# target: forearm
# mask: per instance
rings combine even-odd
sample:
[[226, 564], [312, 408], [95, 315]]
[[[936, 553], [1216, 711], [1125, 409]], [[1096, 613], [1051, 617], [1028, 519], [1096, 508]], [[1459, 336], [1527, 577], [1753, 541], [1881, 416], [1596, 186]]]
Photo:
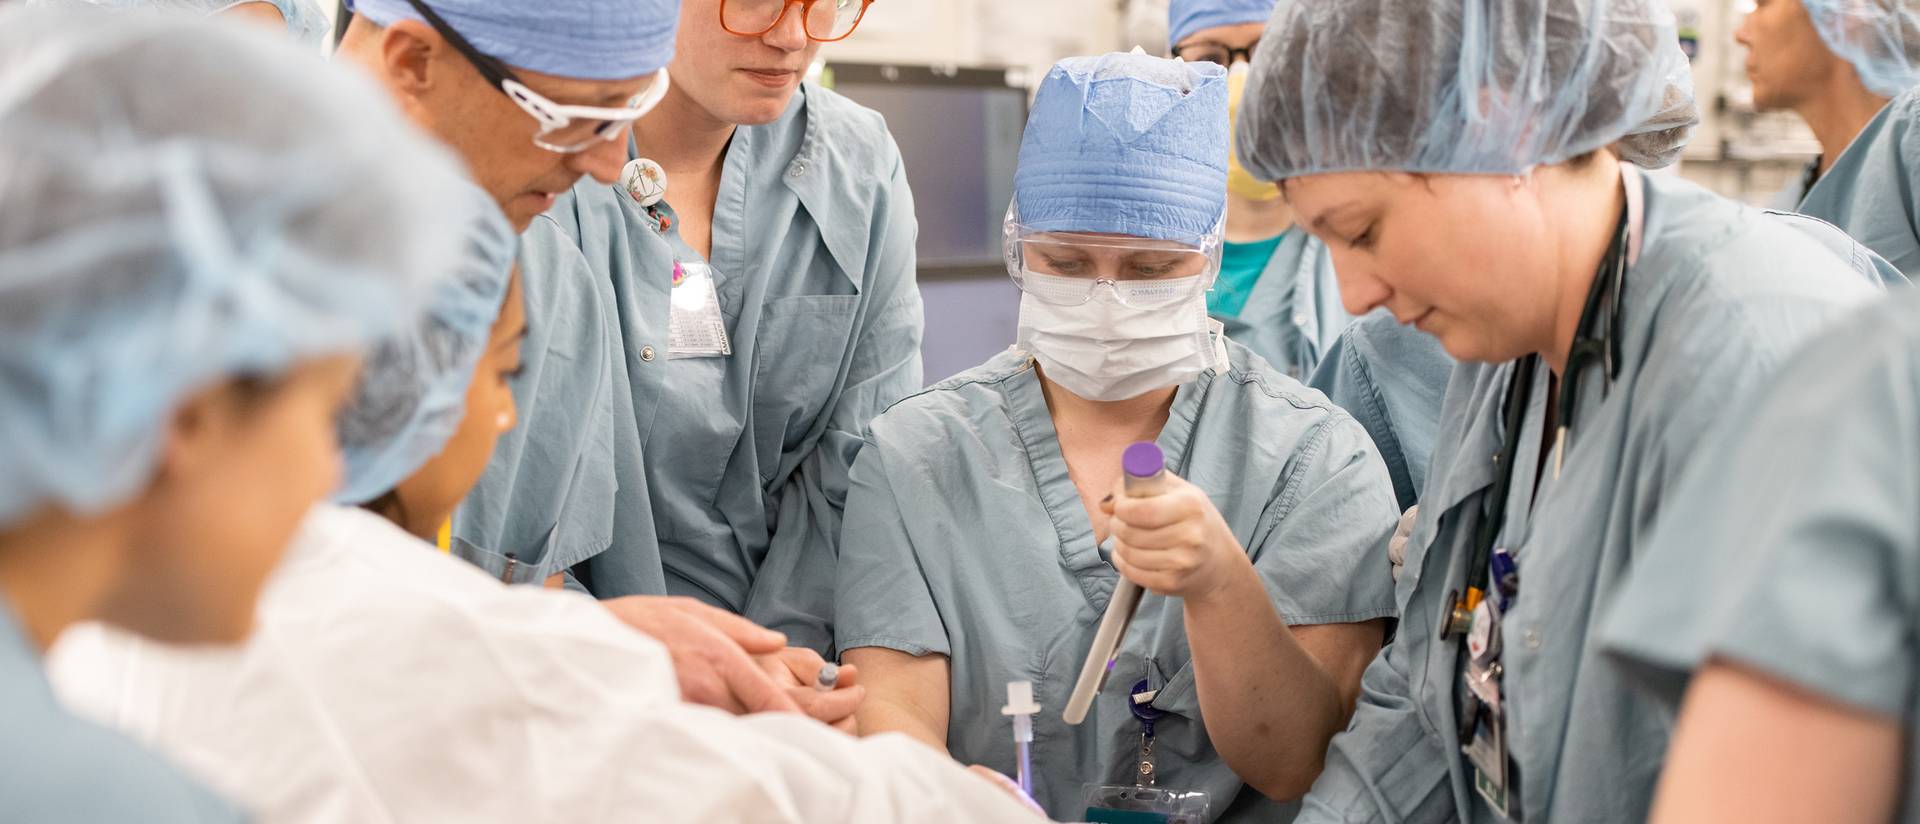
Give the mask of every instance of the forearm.
[[1336, 682], [1302, 646], [1275, 609], [1257, 573], [1249, 563], [1239, 569], [1213, 595], [1185, 601], [1184, 612], [1202, 712], [1211, 741], [1236, 773], [1268, 797], [1286, 801], [1305, 794], [1320, 771], [1328, 741], [1343, 728], [1351, 709]]
[[943, 726], [937, 727], [928, 714], [910, 705], [904, 704], [892, 697], [872, 694], [856, 714], [862, 736], [893, 732], [901, 733], [943, 752], [947, 751], [946, 732]]

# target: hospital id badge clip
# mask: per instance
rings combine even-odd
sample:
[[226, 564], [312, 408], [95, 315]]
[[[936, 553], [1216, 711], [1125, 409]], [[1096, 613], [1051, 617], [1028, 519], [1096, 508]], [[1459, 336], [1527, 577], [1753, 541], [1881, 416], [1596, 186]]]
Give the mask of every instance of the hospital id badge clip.
[[1155, 724], [1165, 713], [1151, 705], [1158, 692], [1147, 679], [1134, 684], [1129, 694], [1129, 708], [1142, 730], [1140, 754], [1134, 786], [1090, 785], [1086, 788], [1086, 806], [1085, 821], [1091, 824], [1200, 824], [1205, 821], [1209, 803], [1208, 794], [1201, 792], [1182, 792], [1158, 788], [1155, 755]]
[[718, 303], [717, 288], [711, 267], [707, 264], [694, 262], [676, 262], [670, 300], [669, 359], [731, 356], [731, 347], [724, 320]]

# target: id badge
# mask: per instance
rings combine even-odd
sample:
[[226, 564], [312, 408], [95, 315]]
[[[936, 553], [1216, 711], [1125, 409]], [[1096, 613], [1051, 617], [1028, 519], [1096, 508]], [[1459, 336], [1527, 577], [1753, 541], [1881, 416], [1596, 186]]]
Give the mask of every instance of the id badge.
[[718, 303], [717, 288], [711, 267], [706, 263], [684, 262], [678, 264], [670, 298], [669, 359], [731, 356], [731, 348], [724, 320]]
[[1205, 792], [1183, 792], [1155, 787], [1108, 785], [1089, 785], [1085, 791], [1086, 808], [1084, 820], [1090, 824], [1203, 824], [1207, 819], [1209, 800]]
[[1509, 758], [1502, 713], [1490, 709], [1479, 714], [1472, 738], [1462, 749], [1473, 769], [1473, 782], [1476, 791], [1501, 818], [1508, 818], [1510, 805], [1508, 768]]

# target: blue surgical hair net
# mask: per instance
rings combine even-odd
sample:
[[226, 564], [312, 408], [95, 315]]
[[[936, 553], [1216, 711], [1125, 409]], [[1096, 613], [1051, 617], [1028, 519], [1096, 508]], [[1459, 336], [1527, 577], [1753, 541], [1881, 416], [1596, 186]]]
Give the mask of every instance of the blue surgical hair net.
[[1250, 172], [1269, 181], [1337, 171], [1393, 171], [1508, 175], [1573, 158], [1632, 136], [1622, 150], [1633, 158], [1671, 158], [1690, 131], [1693, 92], [1671, 14], [1660, 0], [1288, 0], [1279, 6], [1257, 51], [1236, 134], [1236, 150]]
[[277, 8], [285, 20], [289, 36], [296, 42], [318, 50], [327, 40], [331, 30], [330, 20], [315, 0], [27, 0], [28, 7], [58, 7], [91, 6], [106, 9], [144, 9], [200, 15], [210, 15], [253, 3], [266, 3]]
[[322, 64], [281, 38], [264, 37], [240, 24], [147, 13], [105, 15], [17, 8], [0, 11], [0, 215], [0, 405], [0, 525], [48, 504], [90, 515], [127, 501], [150, 483], [172, 414], [190, 394], [238, 377], [270, 380], [316, 357], [356, 353], [405, 324], [457, 262], [468, 215], [458, 207], [461, 168], [448, 153], [418, 136], [377, 88], [351, 71]]
[[1267, 22], [1278, 0], [1172, 0], [1169, 4], [1169, 52], [1184, 39], [1201, 30], [1223, 26]]
[[[650, 74], [664, 68], [672, 59], [680, 9], [679, 0], [422, 0], [480, 52], [514, 67], [563, 77], [588, 80], [623, 80]], [[348, 9], [383, 27], [403, 19], [424, 19], [408, 0], [350, 0]]]
[[489, 196], [476, 185], [468, 195], [479, 207], [471, 224], [465, 258], [456, 276], [438, 285], [418, 321], [376, 346], [366, 357], [352, 403], [340, 416], [338, 434], [346, 466], [344, 483], [334, 500], [348, 504], [364, 504], [385, 494], [443, 450], [465, 417], [465, 396], [503, 306], [517, 247], [517, 237]]
[[1132, 52], [1062, 60], [1048, 72], [1038, 91], [1023, 136], [1014, 182], [1018, 223], [1035, 231], [1101, 232], [1170, 240], [1193, 239], [1214, 233], [1225, 212], [1229, 128], [1226, 71], [1215, 63], [1186, 63]]
[[1876, 95], [1892, 98], [1920, 83], [1920, 12], [1910, 0], [1800, 0], [1818, 33], [1829, 49], [1853, 66], [1865, 86]]

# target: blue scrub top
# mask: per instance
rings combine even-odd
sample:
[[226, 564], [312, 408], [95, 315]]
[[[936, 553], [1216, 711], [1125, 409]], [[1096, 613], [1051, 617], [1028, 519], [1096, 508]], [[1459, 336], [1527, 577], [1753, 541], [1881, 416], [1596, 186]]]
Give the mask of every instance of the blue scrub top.
[[1920, 201], [1916, 201], [1913, 182], [1920, 165], [1920, 88], [1902, 94], [1881, 110], [1805, 194], [1795, 211], [1831, 222], [1912, 278], [1920, 274]]
[[[1910, 743], [1920, 739], [1920, 294], [1904, 291], [1843, 322], [1792, 360], [1756, 401], [1712, 439], [1666, 505], [1686, 516], [1665, 520], [1604, 626], [1605, 647], [1676, 711], [1690, 675], [1710, 658], [1728, 660], [1792, 683], [1814, 695], [1900, 722]], [[1903, 765], [1903, 800], [1898, 821], [1920, 821], [1920, 762], [1909, 753]]]
[[1353, 318], [1344, 311], [1330, 256], [1322, 242], [1297, 227], [1283, 235], [1265, 267], [1235, 312], [1216, 311], [1213, 316], [1223, 324], [1228, 338], [1253, 350], [1283, 374], [1301, 381], [1314, 371], [1334, 341]]
[[1328, 351], [1308, 382], [1359, 421], [1372, 437], [1389, 470], [1398, 504], [1404, 510], [1415, 505], [1426, 484], [1428, 467], [1448, 382], [1455, 364], [1437, 338], [1400, 323], [1384, 307], [1369, 313], [1349, 325]]
[[[1060, 717], [1118, 575], [1103, 557], [1062, 453], [1037, 372], [1026, 354], [1013, 350], [902, 402], [872, 422], [870, 444], [855, 467], [842, 542], [836, 632], [840, 648], [877, 647], [951, 657], [949, 749], [959, 761], [1012, 772], [1011, 721], [1000, 714], [1009, 680], [1030, 680], [1043, 711], [1035, 718], [1036, 798], [1058, 820], [1082, 820], [1083, 783], [1132, 783], [1142, 731], [1127, 707], [1127, 692], [1141, 679], [1162, 687], [1152, 706], [1168, 714], [1156, 723], [1158, 786], [1210, 793], [1214, 821], [1286, 821], [1296, 806], [1276, 804], [1242, 783], [1216, 752], [1205, 732], [1179, 602], [1146, 594], [1108, 684], [1085, 723], [1071, 728]], [[1172, 470], [1206, 491], [1251, 556], [1278, 611], [1290, 625], [1358, 623], [1395, 615], [1386, 541], [1397, 521], [1389, 483], [1364, 430], [1317, 393], [1277, 373], [1245, 348], [1229, 343], [1229, 369], [1180, 386], [1159, 439]]]
[[73, 824], [77, 822], [141, 822], [145, 824], [223, 824], [245, 820], [239, 811], [185, 776], [161, 758], [120, 735], [69, 714], [56, 699], [39, 656], [4, 599], [0, 597], [0, 817], [13, 824]]
[[[1503, 622], [1508, 733], [1526, 821], [1639, 821], [1647, 814], [1669, 731], [1669, 719], [1601, 655], [1597, 633], [1600, 611], [1614, 601], [1661, 518], [1675, 512], [1666, 496], [1704, 438], [1773, 379], [1778, 365], [1813, 333], [1877, 294], [1884, 273], [1871, 264], [1871, 256], [1831, 227], [1803, 217], [1764, 212], [1727, 201], [1679, 178], [1637, 175], [1645, 203], [1642, 250], [1628, 277], [1623, 301], [1619, 374], [1608, 390], [1597, 373], [1586, 375], [1560, 475], [1543, 449], [1548, 370], [1539, 369], [1520, 439], [1513, 492], [1497, 542], [1515, 554], [1521, 587]], [[1403, 613], [1397, 639], [1367, 670], [1355, 719], [1330, 747], [1325, 770], [1306, 799], [1301, 822], [1500, 820], [1470, 786], [1471, 770], [1458, 746], [1455, 698], [1457, 642], [1436, 639], [1449, 592], [1463, 585], [1486, 496], [1496, 480], [1493, 458], [1504, 440], [1502, 402], [1514, 365], [1466, 363], [1453, 370], [1425, 497], [1411, 535], [1398, 592]]]
[[787, 632], [794, 644], [827, 648], [835, 547], [851, 467], [866, 422], [890, 403], [921, 388], [921, 299], [914, 281], [916, 222], [898, 150], [878, 114], [808, 83], [779, 121], [737, 130], [726, 153], [714, 214], [711, 264], [732, 350], [730, 357], [669, 359], [667, 332], [674, 260], [697, 261], [699, 257], [619, 187], [583, 180], [526, 233], [523, 258], [530, 326], [523, 375], [514, 383], [521, 417], [455, 521], [457, 550], [500, 573], [508, 553], [547, 572], [571, 569], [594, 595], [667, 594], [691, 596]]

